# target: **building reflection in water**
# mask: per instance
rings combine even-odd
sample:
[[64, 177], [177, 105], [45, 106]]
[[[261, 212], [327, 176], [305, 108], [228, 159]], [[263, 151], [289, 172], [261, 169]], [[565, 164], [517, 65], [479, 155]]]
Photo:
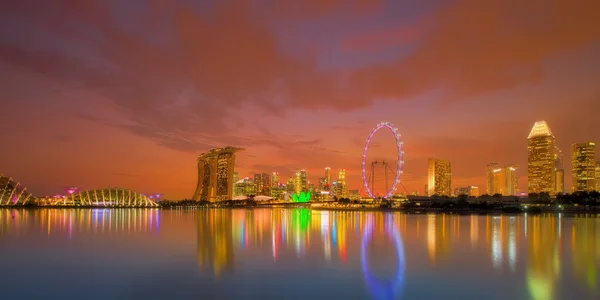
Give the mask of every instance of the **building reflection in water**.
[[0, 210], [0, 235], [3, 232], [10, 232], [17, 235], [28, 230], [40, 231], [49, 236], [57, 234], [64, 235], [71, 237], [77, 234], [85, 235], [90, 234], [127, 234], [133, 232], [158, 233], [160, 225], [160, 209], [100, 209], [38, 209], [34, 210], [12, 209], [4, 209]]
[[560, 260], [561, 252], [559, 233], [559, 219], [554, 217], [534, 216], [528, 217], [527, 237], [527, 253], [528, 251], [526, 277], [527, 283], [532, 299], [554, 299], [557, 282], [559, 278], [561, 270]]
[[598, 271], [600, 268], [600, 228], [600, 219], [596, 218], [582, 217], [578, 217], [573, 220], [571, 235], [571, 242], [573, 271], [575, 279], [586, 287], [592, 295], [598, 297], [600, 281], [598, 277]]
[[[422, 276], [441, 271], [434, 266], [458, 268], [465, 262], [464, 253], [482, 254], [466, 258], [475, 272], [508, 272], [510, 278], [523, 278], [532, 299], [551, 299], [562, 296], [557, 287], [569, 284], [569, 293], [600, 298], [600, 218], [591, 215], [585, 217], [549, 215], [492, 216], [406, 215], [398, 213], [329, 211], [302, 209], [259, 209], [247, 210], [213, 209], [181, 212], [152, 209], [41, 209], [37, 210], [3, 209], [0, 213], [0, 239], [38, 235], [74, 238], [112, 236], [118, 237], [141, 233], [157, 236], [163, 219], [163, 234], [167, 234], [171, 224], [195, 224], [197, 242], [196, 257], [190, 256], [191, 264], [197, 263], [201, 269], [217, 277], [233, 271], [235, 261], [265, 259], [273, 262], [273, 268], [292, 265], [294, 260], [317, 269], [324, 259], [337, 270], [347, 270], [362, 273], [366, 288], [375, 298], [401, 297], [405, 272], [404, 255], [416, 269], [410, 270]], [[186, 227], [193, 237], [194, 225]], [[186, 218], [185, 222], [165, 223]], [[428, 264], [435, 267], [426, 268], [416, 267]]]
[[431, 214], [427, 216], [427, 246], [429, 258], [431, 265], [436, 265], [449, 258], [451, 250], [451, 236], [452, 234], [450, 230], [452, 228], [457, 229], [455, 224], [459, 222], [459, 217], [455, 216], [441, 215]]
[[[196, 220], [197, 226], [197, 261], [200, 269], [211, 269], [216, 277], [220, 276], [223, 272], [233, 270], [234, 257], [233, 242], [233, 232], [237, 229], [233, 226], [232, 219], [233, 210], [225, 209], [217, 209], [213, 210], [202, 210], [197, 212]], [[244, 248], [244, 242], [247, 238], [244, 223], [245, 219], [241, 219], [241, 226], [239, 227], [240, 233], [241, 247]]]

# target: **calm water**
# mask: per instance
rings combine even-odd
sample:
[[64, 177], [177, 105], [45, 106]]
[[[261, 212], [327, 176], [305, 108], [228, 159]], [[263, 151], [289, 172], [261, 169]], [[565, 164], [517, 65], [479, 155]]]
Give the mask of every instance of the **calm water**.
[[51, 210], [15, 210], [1, 209], [0, 214], [0, 299], [224, 299], [453, 299], [600, 299], [600, 217], [538, 216], [483, 216], [411, 215], [377, 212], [333, 212], [298, 209], [213, 210], [183, 211], [129, 209]]

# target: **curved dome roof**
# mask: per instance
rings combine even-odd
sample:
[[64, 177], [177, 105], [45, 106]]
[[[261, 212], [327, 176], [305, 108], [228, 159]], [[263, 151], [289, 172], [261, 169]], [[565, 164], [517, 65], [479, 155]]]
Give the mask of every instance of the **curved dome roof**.
[[159, 205], [149, 197], [143, 194], [131, 190], [120, 188], [106, 188], [104, 189], [96, 189], [83, 191], [76, 193], [71, 196], [66, 197], [65, 203], [68, 201], [77, 204], [87, 206], [121, 207], [156, 207]]

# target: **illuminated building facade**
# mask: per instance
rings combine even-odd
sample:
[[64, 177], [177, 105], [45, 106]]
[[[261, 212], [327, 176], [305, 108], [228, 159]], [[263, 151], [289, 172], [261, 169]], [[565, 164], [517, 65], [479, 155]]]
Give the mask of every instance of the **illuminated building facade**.
[[297, 176], [295, 177], [290, 177], [287, 182], [286, 187], [286, 191], [289, 193], [295, 193], [296, 191], [296, 180]]
[[234, 172], [233, 174], [233, 178], [232, 180], [234, 184], [238, 182], [239, 180], [239, 174], [238, 172]]
[[300, 171], [296, 173], [295, 184], [295, 190], [296, 194], [300, 194], [302, 192], [306, 192], [307, 190], [307, 175], [306, 170], [300, 170]]
[[235, 163], [235, 154], [245, 149], [230, 147], [211, 149], [209, 152], [200, 154], [197, 161], [198, 165], [198, 181], [196, 189], [192, 199], [196, 201], [221, 201], [233, 199], [233, 175]]
[[480, 191], [478, 186], [469, 186], [468, 189], [468, 196], [471, 197], [479, 197], [480, 195]]
[[512, 196], [517, 194], [518, 186], [518, 178], [516, 172], [518, 168], [517, 166], [507, 166], [505, 167], [494, 170], [493, 181], [493, 185], [494, 189], [491, 195], [498, 194], [505, 196]]
[[258, 195], [262, 191], [264, 186], [262, 180], [262, 175], [260, 174], [254, 174], [253, 177], [253, 181], [256, 186], [256, 192]]
[[455, 188], [454, 192], [454, 196], [468, 195], [468, 187], [457, 187], [459, 188]]
[[273, 172], [271, 178], [271, 185], [272, 187], [276, 187], [279, 186], [279, 173], [277, 172]]
[[596, 164], [595, 143], [591, 142], [584, 143], [576, 143], [572, 145], [572, 177], [573, 191], [593, 191], [596, 187]]
[[346, 198], [349, 196], [348, 192], [348, 188], [346, 180], [346, 171], [345, 169], [341, 169], [338, 174], [338, 181], [337, 181], [339, 192], [340, 197]]
[[600, 191], [600, 161], [598, 162], [596, 162], [596, 191]]
[[564, 183], [564, 169], [557, 169], [555, 175], [556, 175], [555, 178], [556, 182], [555, 183], [555, 189], [557, 194], [559, 193], [563, 193], [565, 192]]
[[325, 170], [325, 180], [326, 180], [325, 182], [326, 184], [331, 185], [332, 181], [331, 183], [331, 169], [330, 167], [326, 167]]
[[548, 125], [545, 121], [537, 121], [534, 125], [528, 137], [528, 193], [537, 193], [546, 192], [552, 195], [555, 194], [556, 184], [555, 159], [555, 138]]
[[451, 162], [433, 158], [429, 158], [428, 163], [428, 196], [438, 195], [439, 196], [451, 196], [452, 179]]
[[495, 170], [499, 168], [499, 164], [494, 162], [492, 162], [486, 166], [486, 194], [491, 195], [493, 195], [495, 189], [493, 184], [494, 182], [494, 170]]
[[564, 173], [563, 158], [563, 154], [561, 150], [556, 146], [555, 147], [555, 151], [554, 155], [555, 161], [555, 193], [563, 193], [565, 192], [564, 185]]
[[258, 189], [256, 183], [252, 180], [248, 178], [244, 178], [246, 179], [239, 181], [234, 184], [234, 187], [232, 197], [241, 196], [257, 195], [258, 191]]

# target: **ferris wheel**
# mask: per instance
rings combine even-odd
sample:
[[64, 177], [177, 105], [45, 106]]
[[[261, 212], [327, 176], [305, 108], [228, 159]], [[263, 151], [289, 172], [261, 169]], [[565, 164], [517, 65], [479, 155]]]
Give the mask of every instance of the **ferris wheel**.
[[[397, 128], [388, 122], [381, 122], [370, 133], [365, 144], [361, 161], [361, 166], [363, 186], [367, 194], [372, 198], [376, 198], [378, 196], [374, 192], [375, 178], [376, 174], [375, 173], [376, 167], [380, 165], [383, 166], [385, 185], [385, 191], [382, 198], [386, 199], [391, 197], [395, 193], [398, 184], [403, 186], [400, 180], [400, 176], [402, 173], [403, 163], [404, 165], [403, 156], [404, 152], [402, 149], [403, 143], [400, 138]], [[395, 165], [395, 171], [391, 165], [384, 161], [375, 161], [370, 163], [369, 173], [367, 170], [367, 158], [368, 150], [374, 135], [380, 130], [384, 128], [390, 130], [394, 137], [397, 150], [397, 162]], [[388, 184], [388, 174], [395, 174], [390, 188]]]

